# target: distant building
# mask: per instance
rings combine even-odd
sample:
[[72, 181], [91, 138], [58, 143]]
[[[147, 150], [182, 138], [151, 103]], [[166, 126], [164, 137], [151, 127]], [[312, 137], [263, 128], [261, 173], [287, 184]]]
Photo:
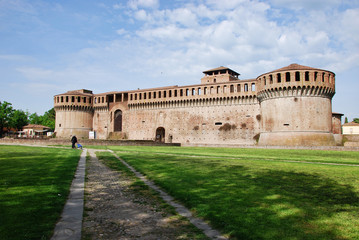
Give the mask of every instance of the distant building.
[[48, 134], [46, 133], [50, 131], [50, 128], [46, 126], [34, 124], [30, 124], [23, 127], [23, 131], [19, 132], [19, 137], [34, 138], [45, 136]]
[[205, 71], [200, 84], [184, 86], [175, 86], [127, 91], [118, 91], [96, 94], [89, 90], [82, 89], [68, 92], [54, 96], [54, 108], [56, 112], [56, 136], [62, 138], [69, 138], [71, 134], [88, 139], [90, 131], [98, 139], [115, 139], [148, 140], [196, 145], [212, 144], [279, 145], [296, 146], [307, 145], [311, 146], [336, 145], [335, 135], [341, 134], [340, 123], [342, 114], [332, 114], [332, 98], [335, 93], [335, 74], [330, 71], [294, 64], [286, 67], [262, 74], [255, 79], [240, 80], [237, 72], [226, 67], [221, 67]]
[[343, 133], [344, 134], [358, 134], [359, 136], [359, 124], [354, 122], [348, 122], [350, 123], [346, 123], [342, 125]]

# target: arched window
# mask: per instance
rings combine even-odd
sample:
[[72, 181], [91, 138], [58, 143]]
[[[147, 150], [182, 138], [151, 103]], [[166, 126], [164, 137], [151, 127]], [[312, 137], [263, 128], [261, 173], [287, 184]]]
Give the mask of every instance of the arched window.
[[234, 85], [230, 85], [230, 93], [233, 93], [234, 91]]
[[317, 81], [318, 76], [318, 72], [315, 72], [314, 75], [314, 81]]
[[273, 84], [273, 76], [271, 75], [269, 75], [270, 80], [270, 84]]
[[286, 82], [290, 82], [290, 72], [286, 72], [285, 77], [286, 75]]
[[281, 74], [279, 72], [277, 75], [277, 83], [281, 83]]
[[120, 110], [116, 110], [114, 114], [114, 131], [117, 132], [121, 132], [122, 130], [122, 111]]
[[239, 83], [237, 86], [237, 92], [241, 92], [241, 85]]
[[307, 70], [305, 73], [305, 81], [309, 81], [309, 72]]
[[322, 82], [326, 81], [325, 80], [325, 73], [323, 71], [322, 76]]
[[244, 91], [247, 92], [249, 91], [247, 82], [245, 85], [244, 83]]
[[300, 81], [300, 72], [296, 71], [298, 72], [295, 72], [295, 81]]
[[255, 83], [252, 83], [251, 86], [251, 91], [255, 91]]

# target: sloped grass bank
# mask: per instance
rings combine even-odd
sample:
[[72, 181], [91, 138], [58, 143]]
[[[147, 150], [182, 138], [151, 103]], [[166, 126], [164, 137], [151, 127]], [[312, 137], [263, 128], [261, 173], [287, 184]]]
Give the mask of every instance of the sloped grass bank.
[[[359, 239], [359, 166], [326, 165], [320, 163], [328, 163], [359, 164], [359, 152], [343, 152], [296, 150], [238, 149], [201, 148], [111, 147], [118, 155], [195, 212], [199, 216], [209, 221], [216, 228], [236, 239]], [[311, 164], [307, 162], [319, 162]]]
[[81, 151], [69, 149], [63, 149], [17, 146], [8, 146], [0, 145], [0, 239], [50, 239], [56, 223], [59, 219], [64, 205], [69, 193], [69, 189], [77, 166]]

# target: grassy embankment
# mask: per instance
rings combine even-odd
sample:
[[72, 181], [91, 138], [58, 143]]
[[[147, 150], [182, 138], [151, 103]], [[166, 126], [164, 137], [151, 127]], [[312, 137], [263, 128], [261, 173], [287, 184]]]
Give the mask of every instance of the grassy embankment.
[[50, 239], [57, 220], [58, 221], [67, 198], [73, 177], [78, 163], [80, 152], [70, 149], [62, 149], [16, 146], [1, 146], [0, 147], [0, 239]]
[[[349, 166], [350, 164], [359, 165], [359, 152], [349, 152], [297, 150], [241, 149], [219, 148], [140, 147], [119, 147], [108, 147], [113, 149], [118, 155], [163, 188], [197, 214], [207, 220], [216, 228], [235, 239], [359, 239], [359, 166]], [[330, 165], [322, 163], [336, 163], [345, 165]]]

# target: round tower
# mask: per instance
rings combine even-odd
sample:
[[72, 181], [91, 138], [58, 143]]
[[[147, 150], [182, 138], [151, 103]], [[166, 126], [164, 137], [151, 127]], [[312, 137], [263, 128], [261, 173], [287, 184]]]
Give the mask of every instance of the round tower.
[[55, 124], [55, 128], [56, 136], [60, 138], [70, 138], [70, 136], [75, 135], [79, 138], [89, 138], [89, 131], [92, 131], [93, 113], [93, 96], [92, 91], [83, 89], [81, 90], [70, 91], [66, 93], [54, 96], [54, 107], [56, 114]]
[[258, 145], [265, 145], [310, 146], [326, 146], [335, 145], [334, 137], [332, 131], [332, 107], [331, 100], [335, 92], [335, 73], [328, 71], [304, 66], [296, 64], [292, 64], [288, 66], [271, 72], [260, 75], [257, 79], [258, 99], [260, 104], [261, 114], [261, 131]]

